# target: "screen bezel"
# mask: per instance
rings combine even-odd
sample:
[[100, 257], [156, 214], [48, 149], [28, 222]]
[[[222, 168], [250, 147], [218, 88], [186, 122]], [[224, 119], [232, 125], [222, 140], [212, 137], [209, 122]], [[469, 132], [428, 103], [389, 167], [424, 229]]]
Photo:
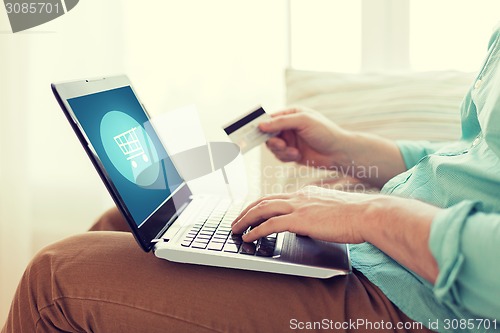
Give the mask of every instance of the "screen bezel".
[[130, 227], [133, 234], [143, 250], [148, 252], [153, 248], [154, 244], [152, 241], [164, 233], [170, 224], [180, 213], [182, 209], [190, 200], [192, 194], [187, 184], [183, 181], [175, 191], [169, 195], [165, 201], [147, 218], [143, 221], [137, 224], [106, 171], [100, 159], [74, 113], [67, 99], [69, 99], [129, 86], [140, 105], [148, 120], [151, 118], [138, 97], [127, 76], [121, 75], [116, 76], [58, 83], [51, 84], [52, 90], [58, 102], [76, 134], [80, 142], [84, 148], [114, 201], [116, 205], [126, 220]]

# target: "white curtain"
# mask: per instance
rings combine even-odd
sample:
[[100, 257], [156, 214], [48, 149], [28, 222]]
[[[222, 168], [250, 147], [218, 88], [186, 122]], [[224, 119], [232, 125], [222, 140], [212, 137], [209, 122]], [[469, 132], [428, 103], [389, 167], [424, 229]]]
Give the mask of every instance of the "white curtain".
[[[69, 235], [85, 231], [99, 214], [113, 204], [50, 91], [50, 82], [127, 73], [149, 111], [154, 114], [196, 103], [209, 140], [227, 140], [221, 129], [222, 124], [260, 104], [272, 110], [282, 106], [283, 90], [282, 77], [286, 59], [285, 0], [271, 2], [264, 0], [248, 2], [228, 0], [151, 1], [85, 0], [64, 16], [24, 33], [10, 34], [7, 17], [0, 16], [0, 324], [3, 321], [19, 278], [33, 254], [43, 246]], [[256, 174], [255, 162], [259, 155], [254, 151], [250, 155], [251, 173]]]
[[[27, 61], [27, 42], [20, 41], [16, 45], [17, 49], [7, 48], [5, 44], [1, 43], [0, 80], [0, 89], [1, 93], [0, 104], [0, 248], [0, 319], [4, 314], [3, 308], [8, 304], [5, 300], [11, 296], [12, 288], [19, 276], [30, 255], [31, 236], [28, 210], [29, 198], [27, 175], [27, 155], [21, 152], [27, 147], [27, 127], [20, 125], [25, 123], [27, 118], [25, 113], [20, 111], [25, 100], [21, 98], [12, 98], [17, 90], [22, 89], [24, 83], [19, 78], [26, 74], [26, 68], [21, 66], [14, 66], [14, 62], [23, 63]], [[6, 36], [1, 36], [0, 41], [4, 41]]]
[[101, 211], [110, 204], [103, 187], [99, 182], [54, 98], [50, 88], [50, 82], [123, 72], [123, 18], [120, 1], [85, 0], [65, 15], [51, 22], [23, 33], [11, 34], [7, 18], [0, 15], [0, 118], [0, 323], [2, 323], [17, 283], [26, 265], [36, 250], [48, 243], [70, 234], [84, 231]]

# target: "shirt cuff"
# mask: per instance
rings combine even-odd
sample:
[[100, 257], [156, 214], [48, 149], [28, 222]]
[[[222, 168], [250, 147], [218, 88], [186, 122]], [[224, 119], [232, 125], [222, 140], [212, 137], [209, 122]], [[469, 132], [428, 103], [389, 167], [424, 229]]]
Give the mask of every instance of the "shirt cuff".
[[397, 140], [396, 143], [399, 149], [402, 156], [407, 169], [409, 169], [416, 165], [420, 160], [426, 156], [435, 152], [445, 144], [444, 142], [415, 141], [403, 140]]
[[444, 302], [461, 303], [460, 297], [455, 282], [459, 272], [464, 262], [464, 256], [461, 252], [461, 245], [460, 243], [462, 231], [469, 215], [475, 210], [477, 203], [469, 201], [463, 201], [449, 208], [441, 210], [435, 217], [431, 226], [429, 245], [430, 249], [438, 264], [439, 269], [439, 273], [433, 289], [435, 296], [440, 300]]

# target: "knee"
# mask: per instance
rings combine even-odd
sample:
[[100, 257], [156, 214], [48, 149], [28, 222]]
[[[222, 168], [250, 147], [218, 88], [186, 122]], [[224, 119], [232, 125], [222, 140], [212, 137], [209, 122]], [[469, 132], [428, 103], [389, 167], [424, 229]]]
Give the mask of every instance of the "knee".
[[[62, 323], [67, 323], [66, 316], [71, 312], [69, 307], [61, 311], [65, 303], [60, 300], [76, 298], [81, 300], [87, 290], [93, 290], [106, 275], [100, 274], [109, 262], [103, 255], [115, 247], [120, 252], [132, 251], [129, 249], [135, 249], [132, 235], [127, 233], [97, 232], [91, 232], [71, 237], [48, 246], [37, 253], [27, 267], [14, 296], [6, 332], [34, 332], [38, 321], [50, 328], [45, 330], [50, 332], [57, 331], [52, 323], [55, 319]], [[10, 329], [11, 327], [16, 328], [23, 327], [23, 329]], [[115, 278], [112, 283], [119, 279]]]
[[81, 249], [89, 246], [89, 241], [91, 242], [96, 237], [87, 237], [85, 233], [81, 235], [73, 236], [49, 245], [42, 249], [36, 254], [28, 265], [25, 273], [25, 277], [32, 282], [37, 281], [47, 283], [52, 279], [53, 279], [58, 271], [58, 267], [62, 264], [67, 264], [71, 262], [76, 258], [81, 255]]
[[53, 299], [54, 283], [59, 275], [58, 266], [68, 258], [72, 256], [68, 241], [64, 240], [45, 247], [36, 254], [28, 265], [21, 279], [16, 297], [18, 302], [31, 302], [37, 310], [51, 304]]
[[[130, 234], [107, 232], [93, 232], [73, 236], [50, 245], [39, 251], [28, 265], [22, 280], [22, 284], [29, 285], [32, 290], [41, 295], [49, 292], [56, 293], [61, 292], [67, 284], [83, 284], [90, 273], [89, 267], [94, 267], [98, 258], [102, 258], [104, 254], [108, 254], [114, 250], [124, 252], [131, 248], [136, 249], [133, 238]], [[51, 295], [44, 295], [48, 298]]]

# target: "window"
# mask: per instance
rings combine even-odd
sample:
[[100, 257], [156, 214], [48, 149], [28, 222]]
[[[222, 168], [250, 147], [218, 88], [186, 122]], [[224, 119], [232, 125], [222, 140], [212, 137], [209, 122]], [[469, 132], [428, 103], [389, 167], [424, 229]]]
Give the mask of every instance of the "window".
[[408, 70], [421, 71], [453, 69], [463, 71], [477, 71], [485, 55], [489, 36], [500, 19], [500, 0], [355, 0], [351, 1], [333, 0], [289, 0], [289, 39], [290, 65], [297, 69], [349, 72], [366, 71], [403, 71]]
[[410, 63], [412, 69], [418, 71], [431, 70], [454, 69], [464, 71], [477, 71], [486, 53], [487, 45], [492, 30], [500, 18], [500, 0], [469, 0], [465, 1], [447, 0], [412, 0], [410, 4]]
[[290, 50], [291, 54], [290, 65], [295, 68], [300, 69], [328, 71], [353, 72], [359, 71], [361, 62], [361, 0], [344, 1], [340, 0], [290, 0]]

